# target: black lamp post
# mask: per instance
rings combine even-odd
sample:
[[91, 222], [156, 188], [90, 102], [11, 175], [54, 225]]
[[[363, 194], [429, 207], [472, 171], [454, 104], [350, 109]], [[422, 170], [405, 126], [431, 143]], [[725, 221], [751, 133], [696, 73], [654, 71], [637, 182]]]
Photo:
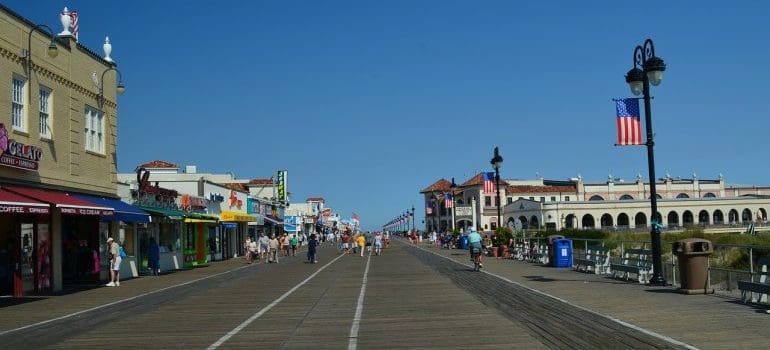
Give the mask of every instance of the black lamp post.
[[657, 214], [656, 181], [654, 163], [654, 136], [652, 127], [651, 112], [650, 84], [656, 86], [661, 83], [666, 66], [663, 60], [655, 55], [654, 45], [651, 39], [646, 39], [643, 45], [635, 46], [633, 57], [633, 68], [629, 70], [625, 78], [631, 90], [634, 95], [643, 94], [645, 110], [646, 140], [650, 185], [651, 221], [651, 234], [653, 261], [653, 274], [649, 284], [662, 286], [667, 284], [662, 272], [661, 243], [661, 236], [660, 227], [657, 221]]
[[432, 214], [433, 220], [433, 224], [432, 231], [438, 231], [437, 224], [438, 224], [438, 220], [437, 216], [438, 214], [437, 201], [434, 195], [431, 199], [431, 204], [433, 208], [433, 216]]
[[455, 198], [454, 200], [455, 191], [457, 187], [454, 177], [452, 177], [450, 188], [450, 193], [452, 197], [452, 208], [450, 208], [451, 212], [451, 216], [452, 224], [451, 226], [453, 233], [455, 229]]
[[415, 209], [413, 205], [412, 204], [411, 211], [412, 229], [414, 232], [415, 230]]
[[496, 191], [497, 218], [497, 227], [500, 227], [501, 215], [501, 211], [500, 186], [500, 178], [499, 169], [503, 161], [503, 159], [499, 153], [498, 147], [494, 147], [494, 155], [490, 162], [492, 166], [495, 171]]
[[[118, 81], [115, 86], [115, 91], [119, 95], [123, 95], [126, 91], [126, 86], [123, 82], [123, 76], [118, 69], [114, 67], [106, 68], [102, 73], [102, 77], [100, 81], [99, 88], [99, 106], [100, 110], [103, 107], [105, 98], [104, 97], [104, 75], [113, 69], [118, 76]], [[288, 207], [288, 201], [287, 204]]]
[[28, 44], [26, 49], [22, 49], [22, 55], [26, 60], [25, 64], [26, 72], [29, 78], [31, 78], [32, 64], [32, 57], [31, 50], [32, 46], [31, 42], [31, 38], [34, 32], [37, 31], [48, 35], [52, 38], [47, 49], [47, 53], [49, 57], [53, 58], [57, 57], [58, 53], [58, 49], [56, 44], [56, 40], [57, 36], [53, 34], [53, 31], [47, 25], [40, 24], [32, 28], [28, 34]]

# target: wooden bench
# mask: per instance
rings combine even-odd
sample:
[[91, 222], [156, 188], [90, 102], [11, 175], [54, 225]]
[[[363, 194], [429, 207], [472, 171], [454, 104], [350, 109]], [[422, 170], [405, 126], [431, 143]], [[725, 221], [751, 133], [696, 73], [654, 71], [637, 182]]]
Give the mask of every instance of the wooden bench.
[[574, 262], [573, 266], [575, 270], [585, 272], [592, 272], [596, 274], [610, 274], [610, 252], [608, 248], [599, 246], [589, 246], [587, 250], [581, 253], [575, 254]]
[[610, 264], [611, 273], [613, 277], [620, 277], [627, 280], [630, 279], [631, 275], [635, 275], [638, 282], [643, 284], [647, 283], [652, 272], [652, 263], [651, 258], [652, 254], [651, 250], [643, 249], [626, 249], [619, 262]]
[[741, 292], [741, 298], [744, 303], [753, 302], [767, 303], [768, 301], [767, 297], [770, 292], [770, 284], [767, 280], [768, 272], [768, 267], [770, 264], [770, 257], [759, 258], [758, 264], [760, 268], [760, 272], [759, 273], [760, 277], [758, 282], [754, 282], [753, 280], [746, 280], [738, 281], [738, 287]]

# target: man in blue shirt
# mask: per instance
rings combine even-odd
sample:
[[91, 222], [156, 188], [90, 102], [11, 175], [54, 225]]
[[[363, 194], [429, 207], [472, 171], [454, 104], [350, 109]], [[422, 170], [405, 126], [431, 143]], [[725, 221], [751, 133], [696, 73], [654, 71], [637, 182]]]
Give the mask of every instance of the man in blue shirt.
[[[469, 249], [470, 253], [471, 261], [473, 261], [473, 256], [474, 252], [479, 252], [479, 261], [481, 262], [481, 253], [483, 248], [482, 245], [482, 239], [480, 235], [477, 231], [475, 227], [471, 227], [470, 232], [468, 236]], [[482, 265], [480, 262], [479, 266], [482, 267]]]

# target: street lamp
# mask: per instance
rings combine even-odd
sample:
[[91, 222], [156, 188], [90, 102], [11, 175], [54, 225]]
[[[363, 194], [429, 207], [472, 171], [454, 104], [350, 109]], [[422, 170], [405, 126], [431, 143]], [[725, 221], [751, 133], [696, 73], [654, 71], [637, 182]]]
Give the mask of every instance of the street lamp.
[[438, 220], [437, 217], [438, 213], [437, 208], [437, 201], [435, 195], [432, 195], [431, 200], [431, 205], [433, 209], [433, 216], [432, 214], [433, 220], [432, 231], [438, 231], [437, 224]]
[[490, 162], [492, 166], [495, 171], [496, 188], [497, 222], [497, 226], [500, 227], [501, 217], [501, 211], [500, 188], [500, 178], [499, 169], [504, 159], [500, 156], [498, 147], [494, 147], [494, 155]]
[[452, 224], [451, 226], [452, 228], [453, 233], [455, 229], [455, 200], [454, 198], [455, 190], [457, 187], [454, 177], [452, 177], [451, 182], [450, 188], [450, 192], [452, 200], [451, 216]]
[[667, 284], [662, 272], [661, 243], [661, 234], [657, 216], [656, 181], [654, 163], [654, 136], [652, 127], [651, 110], [650, 84], [657, 86], [661, 83], [666, 66], [663, 60], [655, 55], [654, 45], [652, 39], [646, 39], [643, 45], [636, 45], [633, 56], [633, 68], [629, 70], [625, 78], [631, 90], [634, 95], [643, 94], [645, 110], [646, 140], [650, 185], [651, 221], [651, 234], [653, 262], [653, 275], [648, 284], [662, 286]]
[[28, 45], [26, 49], [22, 49], [22, 55], [26, 60], [26, 66], [28, 78], [31, 73], [32, 65], [31, 40], [32, 35], [36, 30], [42, 33], [47, 34], [51, 37], [51, 41], [48, 47], [47, 51], [48, 57], [54, 58], [58, 56], [58, 49], [56, 43], [55, 43], [57, 36], [53, 34], [51, 28], [43, 24], [39, 24], [32, 28], [28, 34]]
[[411, 210], [412, 229], [412, 231], [415, 231], [415, 210], [414, 205], [412, 205]]
[[123, 95], [126, 89], [126, 88], [122, 81], [122, 75], [120, 71], [114, 67], [111, 66], [104, 71], [101, 75], [100, 83], [99, 88], [99, 97], [100, 109], [105, 99], [104, 96], [104, 77], [107, 72], [111, 71], [115, 71], [118, 77], [118, 81], [116, 85], [116, 91], [118, 95]]

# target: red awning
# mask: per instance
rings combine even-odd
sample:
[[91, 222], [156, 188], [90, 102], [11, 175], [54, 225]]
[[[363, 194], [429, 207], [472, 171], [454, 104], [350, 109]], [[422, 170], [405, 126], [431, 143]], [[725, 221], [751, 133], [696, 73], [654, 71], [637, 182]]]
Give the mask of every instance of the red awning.
[[19, 214], [50, 214], [50, 205], [36, 200], [19, 195], [1, 188], [0, 189], [0, 214], [8, 213]]
[[13, 187], [9, 186], [4, 189], [22, 196], [32, 198], [45, 203], [51, 204], [60, 209], [62, 214], [87, 215], [92, 215], [105, 216], [114, 215], [114, 208], [106, 207], [84, 200], [60, 191], [21, 187]]

